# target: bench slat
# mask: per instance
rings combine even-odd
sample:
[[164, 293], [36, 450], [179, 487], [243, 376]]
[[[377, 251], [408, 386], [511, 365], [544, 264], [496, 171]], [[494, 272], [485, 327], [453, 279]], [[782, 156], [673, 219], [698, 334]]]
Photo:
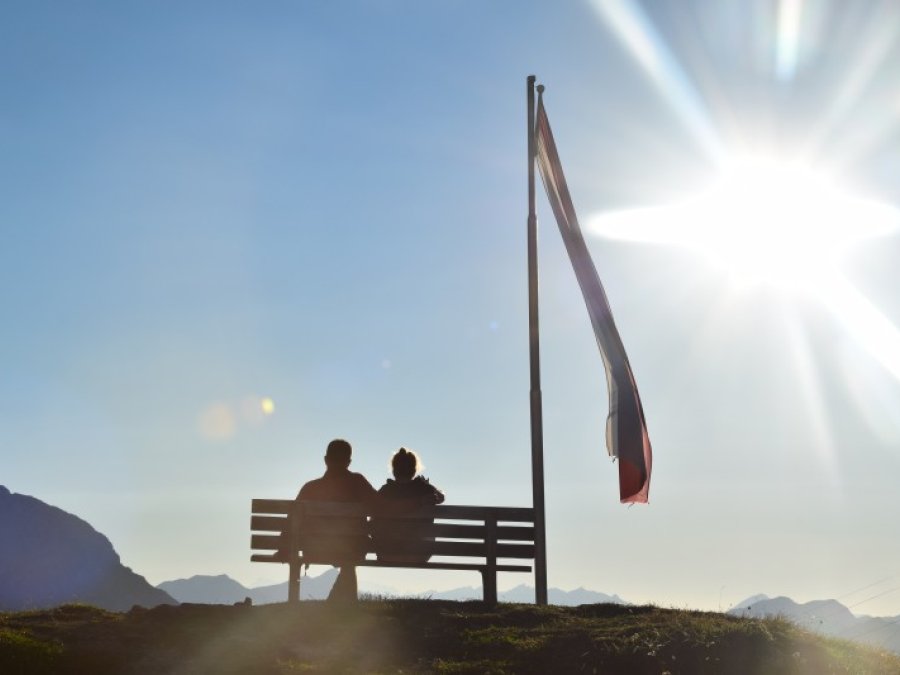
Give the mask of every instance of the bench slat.
[[399, 517], [415, 517], [420, 516], [441, 519], [461, 519], [484, 520], [489, 517], [495, 518], [500, 522], [521, 522], [534, 523], [534, 509], [530, 508], [506, 507], [494, 507], [451, 505], [440, 505], [422, 509], [414, 514], [403, 514]]
[[[281, 535], [263, 534], [253, 534], [251, 537], [251, 549], [256, 550], [274, 550], [279, 549], [284, 545], [286, 541]], [[310, 539], [325, 547], [331, 546], [340, 548], [342, 543], [346, 541], [346, 537], [341, 535], [326, 531], [322, 533], [312, 533]], [[301, 550], [303, 550], [304, 538], [302, 535], [297, 547]]]
[[[449, 539], [473, 539], [484, 540], [487, 531], [485, 525], [475, 525], [437, 523], [421, 526], [421, 535]], [[518, 526], [497, 526], [497, 540], [534, 542], [534, 528]]]
[[277, 516], [268, 516], [256, 515], [251, 517], [251, 531], [278, 532], [283, 532], [288, 522], [287, 517]]
[[287, 515], [295, 502], [294, 500], [252, 499], [252, 514], [270, 514]]
[[[403, 568], [424, 569], [471, 570], [483, 570], [487, 565], [481, 564], [451, 563], [440, 562], [416, 563], [403, 563], [385, 562], [374, 560], [365, 560], [357, 566], [370, 567]], [[507, 572], [532, 572], [531, 566], [521, 565], [497, 565], [495, 570]]]
[[[422, 552], [442, 556], [483, 557], [487, 556], [487, 545], [483, 542], [443, 541], [416, 541], [417, 546]], [[497, 557], [502, 558], [513, 558], [534, 559], [534, 544], [523, 544], [501, 543], [496, 545]], [[276, 551], [282, 546], [283, 540], [279, 535], [259, 535], [251, 536], [251, 548], [255, 551]], [[374, 552], [374, 544], [369, 541], [368, 552]], [[333, 537], [338, 549], [341, 541], [340, 537]], [[325, 549], [328, 545], [327, 540], [319, 544]]]
[[[486, 564], [464, 563], [454, 563], [438, 561], [423, 563], [408, 563], [386, 562], [375, 560], [358, 561], [355, 566], [365, 567], [428, 569], [465, 570], [474, 570], [479, 571], [486, 568]], [[254, 554], [250, 557], [252, 562], [276, 563], [286, 563], [284, 558], [273, 555]], [[525, 565], [497, 565], [497, 571], [506, 572], [531, 572], [533, 567]]]
[[[427, 543], [423, 548], [434, 555], [476, 557], [485, 557], [487, 553], [487, 545], [482, 542], [435, 541]], [[535, 548], [533, 544], [496, 544], [496, 554], [498, 558], [516, 558], [533, 559]]]
[[[418, 529], [421, 536], [451, 539], [469, 539], [484, 540], [486, 529], [484, 525], [475, 525], [443, 523], [421, 524]], [[251, 531], [258, 533], [283, 533], [288, 522], [286, 517], [270, 516], [252, 516], [251, 521]], [[498, 526], [497, 531], [497, 538], [501, 541], [534, 541], [534, 528], [521, 526]], [[317, 528], [311, 531], [325, 533], [330, 530]]]
[[[488, 517], [496, 517], [499, 522], [534, 522], [534, 512], [533, 508], [472, 506], [460, 505], [438, 505], [440, 506], [424, 507], [418, 511], [403, 513], [391, 513], [389, 509], [385, 515], [389, 517], [402, 518], [432, 518], [448, 520], [474, 520], [483, 521]], [[304, 503], [305, 512], [311, 515], [354, 516], [366, 516], [383, 509], [364, 504], [352, 503], [318, 502], [309, 501]], [[296, 502], [293, 500], [252, 499], [252, 514], [257, 515], [288, 515]]]

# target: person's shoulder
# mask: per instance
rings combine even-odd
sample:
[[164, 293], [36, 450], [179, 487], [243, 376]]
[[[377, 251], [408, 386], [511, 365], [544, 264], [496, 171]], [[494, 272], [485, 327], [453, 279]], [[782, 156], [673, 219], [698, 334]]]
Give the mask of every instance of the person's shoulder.
[[296, 498], [298, 500], [311, 498], [315, 498], [316, 494], [325, 480], [321, 477], [319, 478], [313, 479], [303, 484]]
[[399, 482], [388, 478], [386, 483], [378, 490], [379, 494], [386, 498], [393, 499], [404, 499], [416, 496], [414, 490], [409, 482]]
[[375, 492], [375, 489], [364, 475], [360, 473], [353, 472], [349, 472], [349, 474], [356, 487], [363, 489], [367, 491]]

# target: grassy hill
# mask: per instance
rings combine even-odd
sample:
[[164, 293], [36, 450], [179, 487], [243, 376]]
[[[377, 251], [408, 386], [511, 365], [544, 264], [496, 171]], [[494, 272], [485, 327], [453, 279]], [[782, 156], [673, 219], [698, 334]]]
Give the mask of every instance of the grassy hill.
[[624, 673], [638, 675], [725, 673], [747, 675], [853, 673], [900, 673], [900, 657], [847, 642], [814, 636], [778, 619], [744, 619], [716, 613], [601, 604], [573, 608], [504, 604], [490, 611], [477, 602], [413, 600], [369, 600], [352, 607], [337, 607], [318, 601], [299, 605], [233, 606], [199, 605], [166, 606], [115, 613], [73, 604], [52, 610], [0, 614], [0, 673], [330, 673], [353, 672], [398, 673]]

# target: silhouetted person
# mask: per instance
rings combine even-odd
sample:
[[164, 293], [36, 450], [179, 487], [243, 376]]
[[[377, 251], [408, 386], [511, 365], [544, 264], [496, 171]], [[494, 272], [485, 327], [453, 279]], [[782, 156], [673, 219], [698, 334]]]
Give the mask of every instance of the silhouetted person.
[[[321, 518], [319, 531], [333, 527], [338, 541], [329, 541], [327, 534], [315, 536], [309, 548], [304, 547], [304, 555], [316, 562], [322, 562], [340, 567], [340, 572], [329, 595], [328, 600], [356, 600], [358, 591], [355, 562], [364, 559], [368, 543], [365, 518], [356, 523], [345, 518], [339, 519], [329, 525], [326, 518]], [[298, 501], [357, 502], [370, 503], [378, 499], [377, 492], [363, 475], [349, 471], [352, 449], [349, 443], [341, 438], [329, 442], [324, 459], [327, 468], [324, 475], [303, 485], [297, 496]]]
[[[422, 468], [417, 454], [402, 447], [392, 456], [391, 463], [394, 479], [388, 479], [378, 492], [383, 499], [382, 504], [392, 513], [415, 511], [423, 507], [441, 504], [445, 498], [443, 493], [430, 483], [428, 479], [418, 474]], [[421, 552], [422, 545], [416, 546], [416, 540], [423, 543], [435, 540], [426, 532], [433, 519], [415, 519], [395, 521], [388, 528], [386, 523], [375, 520], [373, 530], [379, 560], [394, 562], [425, 562], [430, 558], [430, 554]]]

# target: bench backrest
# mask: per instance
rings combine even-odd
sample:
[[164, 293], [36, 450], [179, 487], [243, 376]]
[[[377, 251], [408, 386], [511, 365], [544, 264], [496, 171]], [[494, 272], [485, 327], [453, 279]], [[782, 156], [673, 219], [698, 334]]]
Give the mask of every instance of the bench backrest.
[[[401, 513], [392, 512], [389, 506], [376, 507], [350, 503], [255, 499], [252, 503], [251, 535], [252, 561], [286, 561], [291, 540], [295, 551], [302, 551], [314, 540], [356, 537], [368, 531], [371, 518], [378, 524], [378, 532], [389, 532], [391, 537], [402, 537], [411, 529], [403, 523], [415, 522], [414, 532], [420, 548], [435, 557], [452, 557], [483, 558], [496, 565], [496, 559], [533, 559], [535, 554], [534, 537], [534, 510], [528, 508], [445, 505], [425, 507]], [[377, 543], [372, 540], [365, 540], [366, 553], [374, 553]]]

